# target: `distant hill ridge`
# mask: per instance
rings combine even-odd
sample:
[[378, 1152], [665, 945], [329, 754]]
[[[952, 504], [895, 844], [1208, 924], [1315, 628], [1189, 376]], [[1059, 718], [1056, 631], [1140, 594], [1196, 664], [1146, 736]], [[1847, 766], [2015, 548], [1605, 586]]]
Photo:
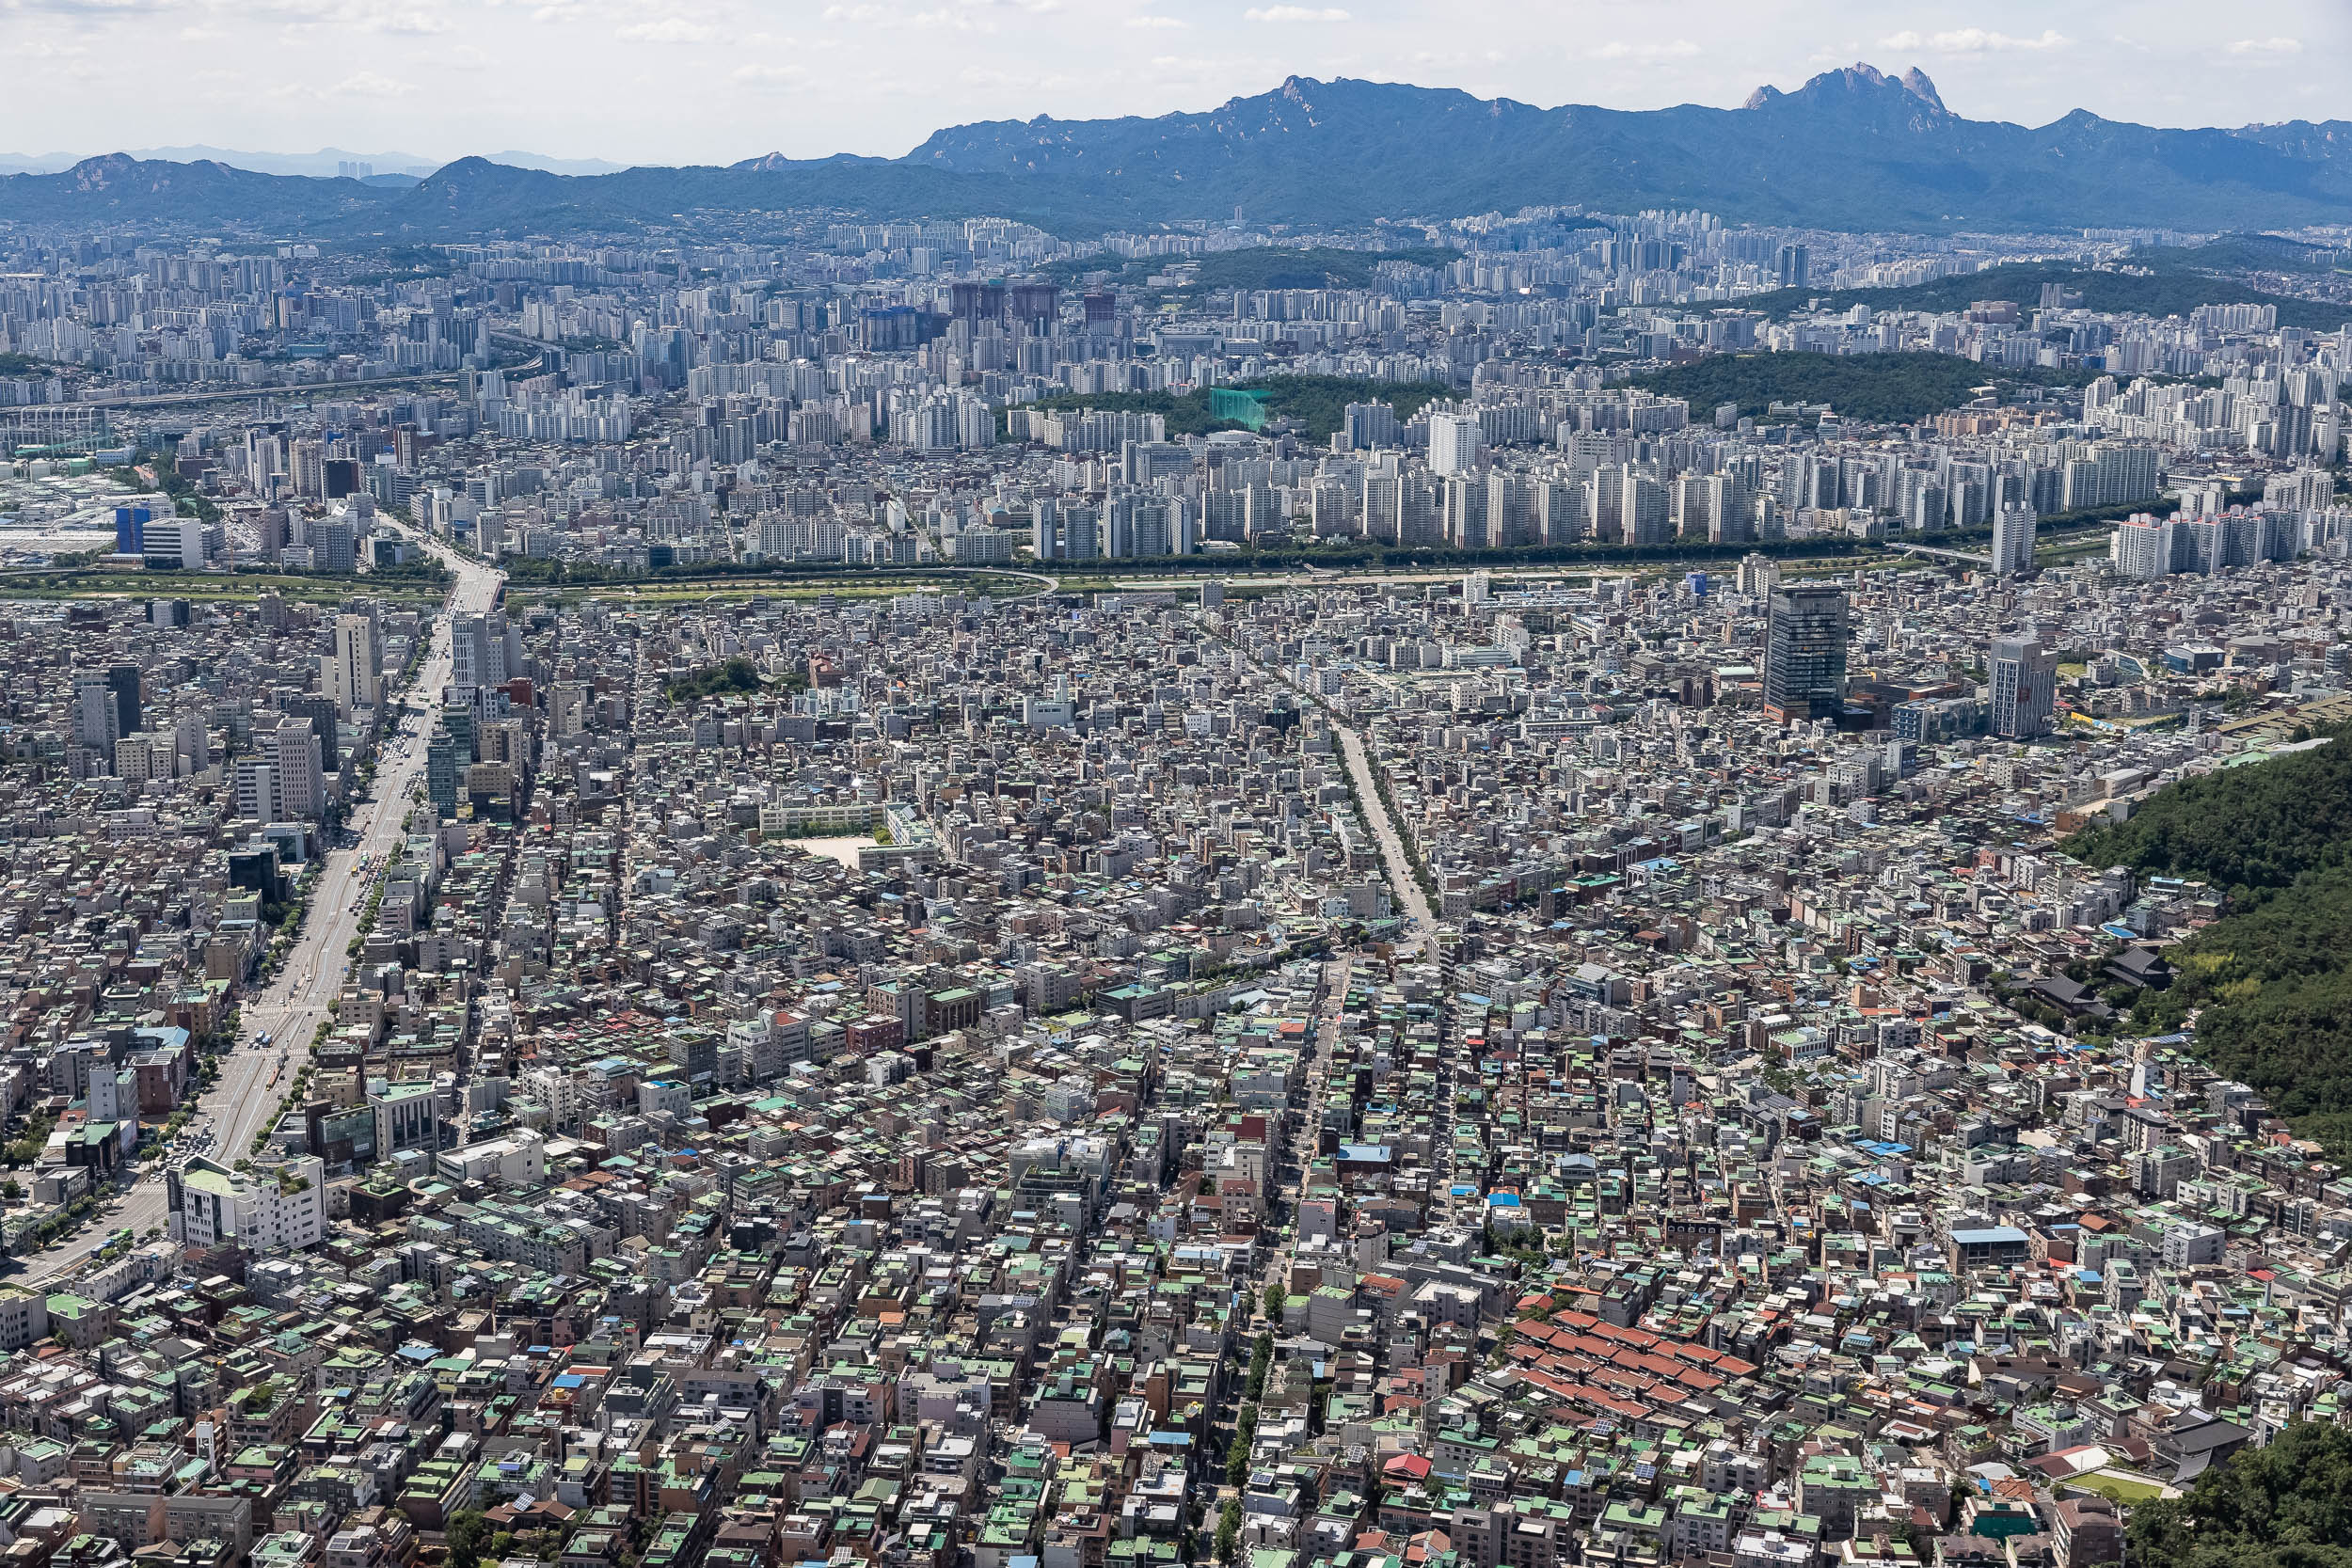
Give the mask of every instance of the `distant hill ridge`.
[[1093, 120], [985, 121], [940, 130], [901, 159], [757, 157], [732, 165], [561, 176], [470, 157], [402, 190], [328, 179], [262, 176], [212, 162], [171, 164], [110, 156], [57, 173], [0, 177], [0, 218], [26, 221], [238, 221], [322, 232], [416, 237], [665, 223], [689, 211], [731, 214], [825, 206], [871, 214], [1008, 215], [1074, 234], [1134, 223], [1243, 215], [1253, 220], [1332, 225], [1565, 203], [1620, 213], [1659, 205], [1706, 208], [1732, 220], [1854, 230], [2052, 230], [2138, 225], [2251, 230], [2352, 220], [2352, 121], [2181, 130], [2110, 121], [2078, 109], [2039, 128], [1961, 118], [1915, 67], [1896, 77], [1859, 64], [1816, 76], [1792, 93], [1762, 87], [1736, 110], [1689, 104], [1645, 111], [1531, 104], [1406, 85], [1291, 77], [1274, 89], [1200, 112]]

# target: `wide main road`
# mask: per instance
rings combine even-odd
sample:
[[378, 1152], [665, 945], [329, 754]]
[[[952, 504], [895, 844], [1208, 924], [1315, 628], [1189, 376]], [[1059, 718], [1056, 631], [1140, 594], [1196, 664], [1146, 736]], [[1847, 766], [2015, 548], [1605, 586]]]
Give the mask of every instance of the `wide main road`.
[[[370, 877], [401, 843], [409, 795], [426, 766], [424, 739], [393, 730], [385, 739], [370, 798], [350, 818], [346, 846], [326, 851], [323, 867], [313, 869], [310, 906], [302, 930], [270, 983], [240, 1003], [240, 1039], [225, 1057], [215, 1086], [201, 1098], [191, 1130], [215, 1132], [211, 1155], [228, 1164], [244, 1157], [254, 1134], [267, 1127], [288, 1083], [305, 1062], [311, 1037], [339, 993], [351, 961], [346, 952], [363, 916]], [[159, 1166], [144, 1173], [126, 1196], [107, 1210], [98, 1227], [24, 1260], [24, 1278], [51, 1279], [78, 1266], [111, 1229], [128, 1227], [136, 1236], [164, 1224], [165, 1185]], [[502, 574], [427, 541], [425, 546], [457, 576], [447, 605], [451, 614], [479, 614], [494, 605]], [[453, 653], [449, 616], [436, 620], [415, 689], [436, 697], [451, 680]]]
[[1211, 628], [1212, 634], [1262, 673], [1297, 690], [1305, 702], [1324, 712], [1337, 738], [1343, 762], [1356, 786], [1357, 798], [1378, 848], [1394, 898], [1393, 908], [1401, 910], [1413, 923], [1408, 936], [1397, 948], [1398, 957], [1415, 957], [1436, 930], [1437, 918], [1414, 876], [1402, 833], [1393, 822], [1376, 786], [1373, 768], [1360, 734], [1288, 669], [1265, 665], [1245, 647]]
[[1413, 933], [1405, 947], [1415, 951], [1436, 927], [1436, 917], [1416, 878], [1400, 832], [1395, 825], [1377, 788], [1370, 760], [1359, 733], [1332, 714], [1330, 721], [1363, 810], [1379, 848], [1390, 883], [1400, 906], [1413, 921]]

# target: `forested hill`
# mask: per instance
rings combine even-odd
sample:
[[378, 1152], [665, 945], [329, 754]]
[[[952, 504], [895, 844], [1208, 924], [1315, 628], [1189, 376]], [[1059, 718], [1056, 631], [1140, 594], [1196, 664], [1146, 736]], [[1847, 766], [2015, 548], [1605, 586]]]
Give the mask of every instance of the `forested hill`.
[[2335, 737], [2329, 743], [2251, 766], [2228, 768], [2176, 783], [2153, 795], [2126, 822], [2086, 829], [2061, 846], [2068, 853], [2094, 866], [2124, 865], [2139, 873], [2185, 877], [2256, 895], [2284, 888], [2308, 871], [2345, 863], [2352, 852], [2352, 726], [2322, 734]]
[[2352, 1432], [2315, 1419], [2288, 1426], [2269, 1446], [2246, 1449], [2200, 1476], [2185, 1496], [2137, 1504], [2132, 1509], [2126, 1556], [2133, 1568], [2352, 1568]]
[[1637, 378], [1633, 385], [1689, 402], [1695, 420], [1704, 423], [1716, 406], [1730, 402], [1744, 416], [1765, 418], [1772, 402], [1827, 404], [1838, 416], [1875, 422], [1911, 422], [1969, 402], [1979, 386], [1990, 383], [2051, 387], [2083, 384], [2090, 373], [2033, 367], [1993, 367], [1954, 356], [1919, 352], [1841, 355], [1784, 351], [1715, 355]]
[[2013, 263], [1914, 285], [1840, 290], [1786, 289], [1742, 298], [1738, 305], [1779, 319], [1811, 309], [1842, 311], [1859, 304], [1879, 311], [1957, 312], [1985, 301], [2007, 302], [2028, 313], [2038, 307], [2045, 285], [2055, 284], [2079, 296], [2085, 309], [2161, 317], [2188, 314], [2201, 305], [2242, 303], [2274, 308], [2279, 324], [2331, 333], [2352, 315], [2352, 308], [2338, 302], [2278, 294], [2248, 284], [2226, 271], [2255, 264], [2258, 248], [2243, 242], [2225, 242], [2203, 249], [2137, 253], [2131, 258], [2132, 271], [2049, 262]]
[[2060, 847], [2093, 866], [2122, 864], [2141, 873], [2196, 879], [2231, 892], [2233, 911], [2169, 950], [2179, 975], [2169, 990], [2143, 992], [2132, 1013], [2133, 1027], [2146, 1034], [2171, 1033], [2194, 1021], [2196, 1054], [2216, 1071], [2251, 1085], [2304, 1136], [2319, 1140], [2338, 1161], [2352, 1157], [2352, 725], [2328, 733], [2319, 748], [2185, 780], [2160, 791], [2124, 823], [2084, 831]]

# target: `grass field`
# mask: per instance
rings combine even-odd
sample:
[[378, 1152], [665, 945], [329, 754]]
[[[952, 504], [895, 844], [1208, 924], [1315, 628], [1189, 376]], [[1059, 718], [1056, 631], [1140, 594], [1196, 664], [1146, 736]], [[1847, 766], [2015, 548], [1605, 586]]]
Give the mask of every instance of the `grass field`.
[[509, 607], [572, 606], [593, 599], [621, 608], [680, 608], [707, 603], [740, 604], [756, 599], [810, 604], [828, 594], [841, 602], [894, 597], [899, 594], [957, 593], [993, 598], [1019, 598], [1038, 595], [1043, 585], [1021, 577], [991, 576], [975, 579], [933, 576], [764, 580], [756, 578], [711, 579], [699, 581], [563, 585], [510, 585]]
[[358, 594], [393, 601], [438, 604], [446, 595], [447, 586], [413, 578], [374, 578], [367, 576], [233, 575], [203, 573], [151, 575], [135, 571], [71, 571], [0, 576], [0, 599], [36, 600], [157, 598], [185, 599], [193, 603], [254, 603], [262, 594], [273, 592], [294, 602], [334, 602]]
[[2103, 528], [2093, 531], [2044, 541], [2038, 541], [2034, 554], [2038, 565], [2070, 563], [2107, 553], [2110, 547], [2111, 530]]
[[2100, 1472], [2094, 1472], [2077, 1479], [2074, 1484], [2120, 1504], [2129, 1506], [2159, 1498], [2165, 1495], [2167, 1489], [2155, 1482]]

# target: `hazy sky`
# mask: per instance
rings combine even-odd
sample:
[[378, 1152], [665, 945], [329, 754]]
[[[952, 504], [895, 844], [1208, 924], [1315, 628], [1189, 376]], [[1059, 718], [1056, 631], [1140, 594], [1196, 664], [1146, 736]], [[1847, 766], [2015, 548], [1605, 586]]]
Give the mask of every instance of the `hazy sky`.
[[1194, 110], [1269, 88], [1289, 73], [1407, 81], [1551, 105], [1571, 102], [1639, 109], [1686, 102], [1733, 106], [1763, 81], [1789, 89], [1821, 69], [1864, 59], [1892, 72], [1918, 64], [1957, 114], [2041, 124], [2080, 106], [2110, 118], [2177, 126], [2352, 116], [2352, 7], [2344, 0], [2162, 0], [1919, 5], [1903, 0], [1799, 4], [1785, 0], [0, 0], [0, 54], [11, 104], [0, 150], [30, 154], [198, 143], [253, 150], [399, 150], [435, 160], [505, 149], [640, 163], [724, 162], [778, 150], [794, 156], [902, 153], [937, 127], [980, 119], [1079, 118]]

